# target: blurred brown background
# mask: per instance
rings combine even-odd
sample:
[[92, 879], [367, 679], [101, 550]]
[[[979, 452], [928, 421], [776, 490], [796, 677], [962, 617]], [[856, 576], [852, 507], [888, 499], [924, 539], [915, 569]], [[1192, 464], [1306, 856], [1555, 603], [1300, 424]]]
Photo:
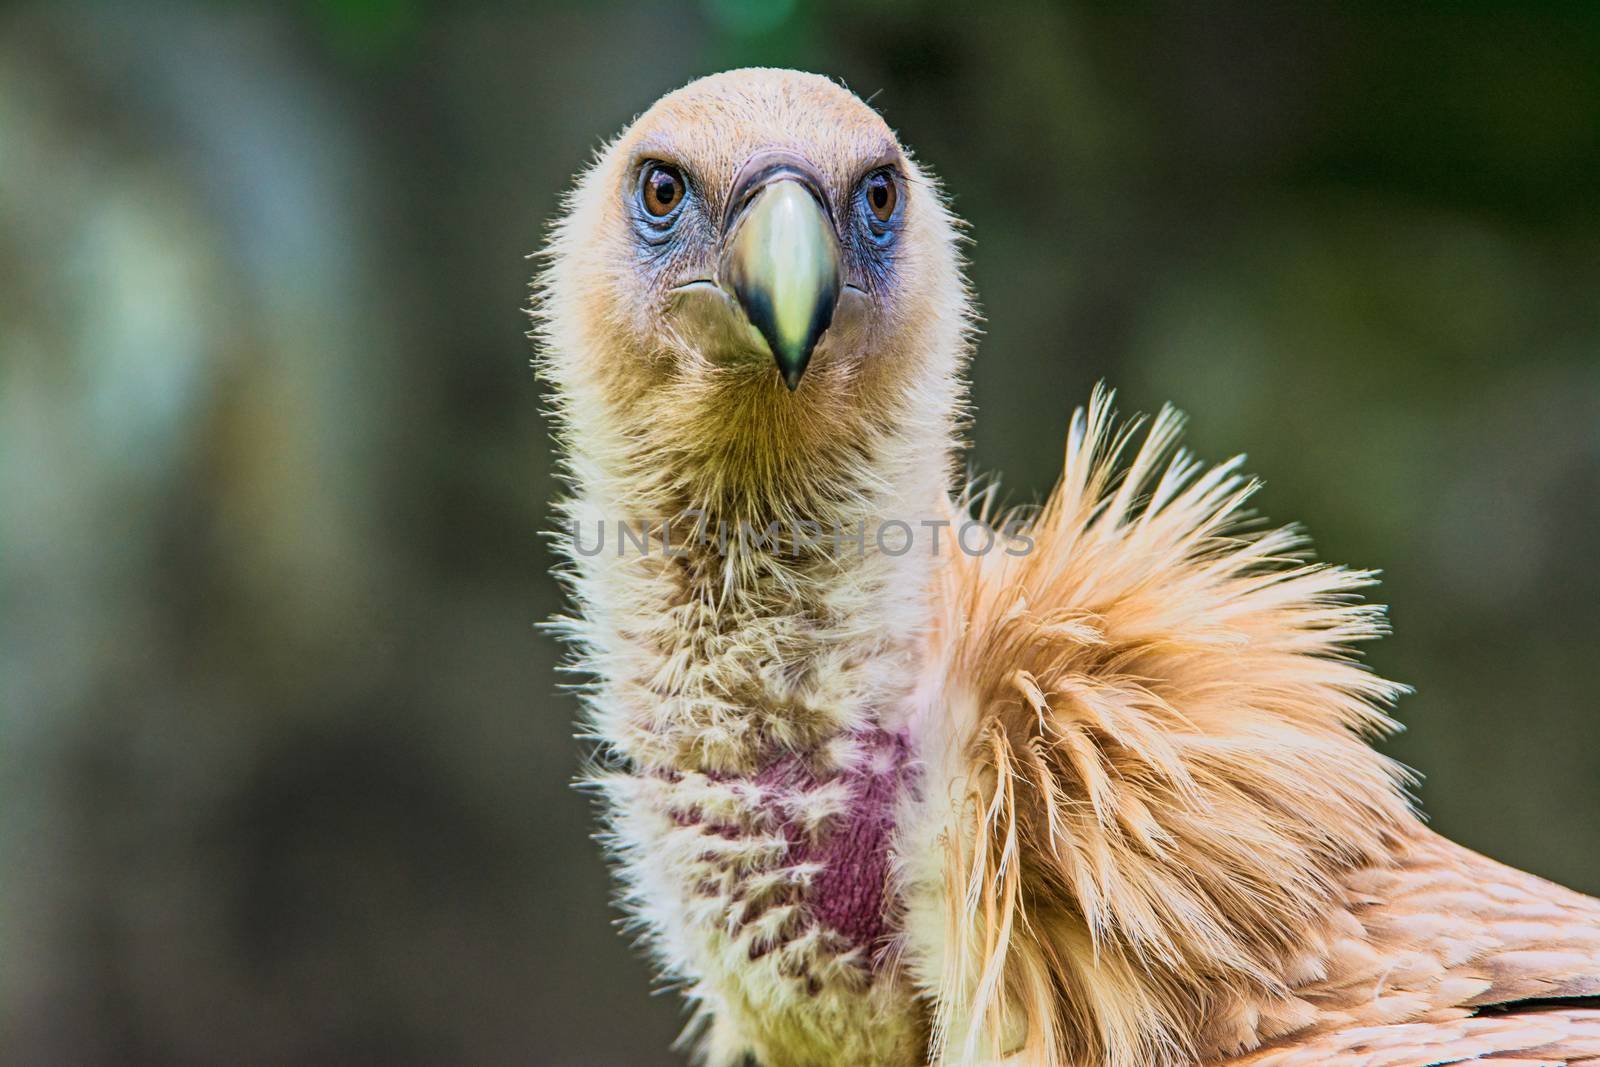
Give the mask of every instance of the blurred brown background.
[[1592, 892], [1600, 883], [1600, 8], [1478, 4], [1408, 16], [1381, 4], [1251, 14], [1246, 6], [998, 9], [988, 18], [903, 3], [528, 4], [345, 0], [332, 4], [31, 4], [0, 9], [0, 714], [0, 1061], [18, 1064], [666, 1064], [679, 1013], [614, 931], [586, 801], [567, 786], [580, 758], [551, 643], [532, 628], [558, 606], [544, 543], [551, 462], [521, 316], [531, 252], [574, 168], [636, 112], [692, 75], [750, 62], [802, 66], [841, 77], [876, 104], [945, 181], [974, 231], [973, 274], [990, 320], [975, 370], [977, 469], [1003, 472], [1013, 500], [1036, 498], [1056, 470], [1069, 410], [1104, 376], [1132, 409], [1173, 400], [1193, 416], [1192, 443], [1213, 459], [1247, 450], [1272, 516], [1305, 521], [1327, 558], [1383, 568], [1397, 633], [1372, 654], [1378, 668], [1417, 686], [1392, 751], [1429, 774], [1422, 796], [1437, 826], [1478, 848]]

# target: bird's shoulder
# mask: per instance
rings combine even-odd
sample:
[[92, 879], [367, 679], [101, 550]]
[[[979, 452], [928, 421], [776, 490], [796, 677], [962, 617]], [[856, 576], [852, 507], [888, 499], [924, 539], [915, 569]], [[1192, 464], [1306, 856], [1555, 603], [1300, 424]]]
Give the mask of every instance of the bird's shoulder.
[[[1326, 1026], [1381, 1020], [1401, 1014], [1458, 1009], [1505, 1014], [1523, 1006], [1552, 1005], [1600, 996], [1600, 901], [1500, 863], [1420, 827], [1388, 866], [1351, 872], [1343, 880], [1346, 908], [1359, 925], [1361, 938], [1331, 960], [1327, 975], [1301, 992], [1319, 1005]], [[1401, 998], [1386, 1008], [1386, 997]]]
[[1235, 1059], [1217, 1062], [1216, 1067], [1436, 1067], [1464, 1063], [1505, 1067], [1595, 1067], [1600, 1064], [1600, 1008], [1551, 1008], [1506, 1014], [1475, 1015], [1444, 1022], [1422, 1022], [1355, 1027], [1318, 1034], [1313, 1039], [1265, 1048]]
[[1226, 1064], [1230, 1067], [1299, 1067], [1303, 1065], [1381, 1064], [1402, 1067], [1458, 1063], [1536, 1064], [1600, 1063], [1600, 901], [1499, 863], [1430, 832], [1419, 830], [1386, 866], [1353, 871], [1342, 880], [1347, 916], [1342, 933], [1329, 939], [1324, 973], [1299, 987], [1297, 995], [1316, 1010], [1312, 1024]]

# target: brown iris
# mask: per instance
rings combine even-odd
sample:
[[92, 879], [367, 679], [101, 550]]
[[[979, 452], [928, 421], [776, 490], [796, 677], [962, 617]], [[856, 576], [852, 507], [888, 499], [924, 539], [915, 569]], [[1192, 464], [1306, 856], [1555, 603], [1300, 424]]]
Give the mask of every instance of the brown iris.
[[665, 163], [650, 163], [645, 172], [640, 196], [645, 209], [650, 215], [660, 218], [671, 214], [683, 199], [686, 187], [681, 172]]
[[896, 184], [891, 174], [886, 171], [879, 171], [869, 176], [866, 180], [864, 190], [868, 205], [874, 216], [881, 222], [887, 222], [893, 214], [897, 204], [898, 194]]

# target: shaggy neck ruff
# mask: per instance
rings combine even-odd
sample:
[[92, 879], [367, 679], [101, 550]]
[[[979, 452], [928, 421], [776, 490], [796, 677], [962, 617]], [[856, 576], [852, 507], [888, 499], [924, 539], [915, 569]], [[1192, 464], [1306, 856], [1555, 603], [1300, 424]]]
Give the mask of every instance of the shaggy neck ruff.
[[1365, 741], [1394, 727], [1381, 709], [1402, 690], [1352, 662], [1352, 646], [1382, 633], [1381, 611], [1356, 599], [1371, 575], [1307, 562], [1299, 533], [1255, 527], [1242, 510], [1255, 487], [1229, 464], [1209, 470], [1174, 448], [1180, 422], [1170, 410], [1154, 421], [1139, 447], [1113, 424], [1107, 394], [1074, 420], [1062, 481], [1029, 532], [1035, 550], [1023, 558], [952, 559], [946, 578], [935, 715], [919, 738], [930, 767], [929, 795], [956, 798], [954, 817], [936, 817], [934, 834], [907, 843], [916, 854], [944, 857], [925, 877], [949, 911], [921, 918], [931, 928], [928, 984], [942, 990], [936, 1049], [955, 1064], [1005, 1052], [1021, 1064], [1098, 1063], [1118, 1067], [1173, 1067], [1244, 1049], [1304, 1025], [1315, 1012], [1295, 991], [1324, 970], [1351, 919], [1343, 879], [1353, 870], [1390, 865], [1418, 826], [1404, 796], [1405, 773]]

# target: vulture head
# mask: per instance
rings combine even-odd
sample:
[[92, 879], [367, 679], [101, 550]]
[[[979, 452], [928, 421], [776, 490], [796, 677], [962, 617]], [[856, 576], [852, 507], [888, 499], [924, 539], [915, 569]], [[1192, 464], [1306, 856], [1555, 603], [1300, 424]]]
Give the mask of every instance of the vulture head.
[[548, 374], [554, 379], [580, 465], [588, 452], [603, 473], [634, 473], [681, 505], [757, 496], [771, 518], [812, 494], [849, 495], [902, 454], [947, 453], [970, 314], [957, 248], [956, 226], [935, 188], [877, 113], [846, 89], [818, 75], [752, 68], [706, 77], [664, 97], [605, 148], [579, 180], [554, 231], [536, 305]]

